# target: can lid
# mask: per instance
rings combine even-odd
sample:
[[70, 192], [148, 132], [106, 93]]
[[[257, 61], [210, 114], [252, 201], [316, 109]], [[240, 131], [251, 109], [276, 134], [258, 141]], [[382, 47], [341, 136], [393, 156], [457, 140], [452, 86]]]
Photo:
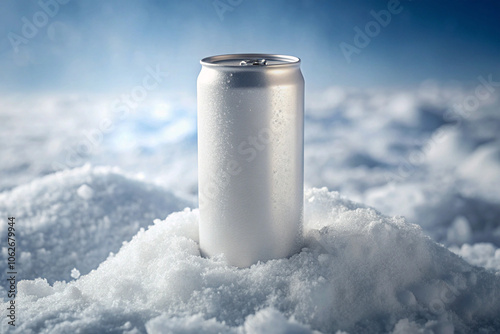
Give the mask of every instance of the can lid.
[[257, 54], [259, 53], [252, 54], [234, 54], [220, 55], [203, 58], [200, 62], [203, 66], [241, 67], [245, 66], [260, 67], [269, 67], [297, 65], [300, 63], [300, 59], [297, 57], [286, 55], [264, 54]]

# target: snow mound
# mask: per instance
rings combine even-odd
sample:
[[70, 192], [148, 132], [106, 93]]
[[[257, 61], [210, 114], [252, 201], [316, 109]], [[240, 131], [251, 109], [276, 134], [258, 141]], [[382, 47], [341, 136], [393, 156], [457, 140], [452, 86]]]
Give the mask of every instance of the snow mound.
[[[308, 333], [315, 331], [326, 333], [345, 331], [354, 333], [375, 332], [418, 333], [431, 330], [435, 333], [464, 332], [498, 332], [500, 328], [500, 277], [485, 269], [473, 266], [424, 235], [420, 227], [406, 222], [403, 218], [383, 216], [373, 209], [349, 201], [324, 188], [308, 190], [305, 196], [305, 244], [301, 252], [287, 259], [272, 260], [243, 270], [226, 265], [223, 258], [208, 259], [200, 256], [198, 245], [198, 211], [189, 209], [171, 214], [166, 220], [156, 220], [147, 230], [142, 229], [114, 255], [109, 256], [97, 269], [72, 281], [49, 284], [46, 279], [25, 280], [18, 283], [19, 326], [15, 329], [20, 333], [50, 332], [55, 333], [92, 332], [127, 333]], [[94, 190], [92, 201], [100, 195], [94, 182], [88, 183]], [[74, 184], [75, 195], [82, 183]]]
[[[107, 167], [93, 168], [88, 165], [81, 168], [58, 173], [36, 180], [31, 183], [0, 194], [0, 217], [16, 216], [16, 228], [18, 232], [17, 246], [18, 251], [17, 258], [19, 270], [18, 279], [33, 279], [41, 276], [51, 283], [57, 280], [71, 280], [72, 269], [76, 269], [84, 275], [96, 268], [112, 252], [117, 252], [124, 241], [130, 240], [142, 226], [146, 228], [155, 217], [166, 217], [169, 213], [183, 209], [190, 204], [176, 197], [167, 191], [123, 174], [119, 170]], [[2, 243], [1, 263], [7, 263], [7, 245]], [[7, 224], [0, 224], [0, 235], [5, 236]], [[6, 271], [2, 270], [0, 275], [2, 282], [6, 277]]]
[[421, 89], [360, 89], [344, 87], [334, 87], [308, 95], [305, 122], [305, 181], [308, 186], [324, 186], [340, 191], [343, 195], [376, 208], [384, 214], [405, 216], [409, 222], [418, 224], [436, 241], [449, 246], [460, 246], [465, 243], [485, 242], [500, 246], [500, 121], [500, 94], [498, 89], [472, 110], [465, 104], [475, 94], [477, 87], [453, 86], [429, 81], [422, 83]]

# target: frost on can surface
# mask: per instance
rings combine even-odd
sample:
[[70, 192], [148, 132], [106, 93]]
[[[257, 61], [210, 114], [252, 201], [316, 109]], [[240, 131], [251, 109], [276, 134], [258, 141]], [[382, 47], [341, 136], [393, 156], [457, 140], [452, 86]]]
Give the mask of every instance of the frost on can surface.
[[204, 256], [213, 256], [223, 253], [229, 264], [241, 267], [247, 267], [259, 261], [287, 257], [300, 250], [302, 242], [303, 198], [303, 166], [304, 80], [300, 70], [300, 61], [297, 57], [265, 54], [238, 54], [209, 57], [201, 61], [202, 69], [197, 81], [198, 103], [198, 152], [200, 219], [200, 248]]

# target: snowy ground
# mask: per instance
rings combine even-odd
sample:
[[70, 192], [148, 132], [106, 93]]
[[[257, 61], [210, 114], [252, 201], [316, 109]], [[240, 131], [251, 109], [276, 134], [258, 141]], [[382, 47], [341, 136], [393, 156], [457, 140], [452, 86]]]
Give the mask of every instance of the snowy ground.
[[[470, 89], [427, 82], [417, 89], [363, 90], [334, 87], [307, 96], [306, 121], [306, 188], [325, 186], [342, 194], [320, 189], [306, 191], [306, 248], [292, 258], [262, 263], [241, 271], [224, 265], [223, 259], [208, 260], [200, 257], [197, 246], [196, 175], [196, 116], [194, 98], [181, 94], [151, 96], [126, 116], [114, 114], [109, 106], [115, 97], [95, 96], [0, 96], [0, 121], [4, 129], [0, 134], [0, 217], [16, 216], [20, 233], [18, 258], [20, 273], [18, 304], [20, 333], [46, 331], [59, 333], [82, 332], [201, 332], [309, 332], [314, 330], [327, 333], [339, 330], [351, 332], [448, 333], [453, 329], [464, 332], [500, 332], [500, 103], [496, 86], [481, 86], [479, 79]], [[2, 242], [1, 264], [6, 263], [7, 251]], [[110, 121], [112, 128], [102, 132], [104, 122]], [[6, 223], [0, 225], [0, 235], [6, 235]], [[1, 280], [5, 281], [6, 270], [2, 269]], [[8, 328], [2, 321], [2, 332]]]

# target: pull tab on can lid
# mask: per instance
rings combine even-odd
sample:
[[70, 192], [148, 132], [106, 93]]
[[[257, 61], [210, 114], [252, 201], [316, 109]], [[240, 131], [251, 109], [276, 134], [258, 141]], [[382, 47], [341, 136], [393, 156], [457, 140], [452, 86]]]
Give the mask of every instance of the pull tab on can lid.
[[263, 66], [267, 64], [267, 63], [266, 59], [254, 59], [252, 60], [244, 60], [240, 62], [241, 67], [242, 66], [255, 65], [259, 65]]
[[201, 60], [200, 62], [203, 66], [216, 67], [241, 67], [248, 66], [256, 68], [281, 67], [284, 66], [296, 66], [300, 64], [300, 59], [295, 56], [267, 54], [228, 54], [226, 55], [220, 55], [208, 57]]

